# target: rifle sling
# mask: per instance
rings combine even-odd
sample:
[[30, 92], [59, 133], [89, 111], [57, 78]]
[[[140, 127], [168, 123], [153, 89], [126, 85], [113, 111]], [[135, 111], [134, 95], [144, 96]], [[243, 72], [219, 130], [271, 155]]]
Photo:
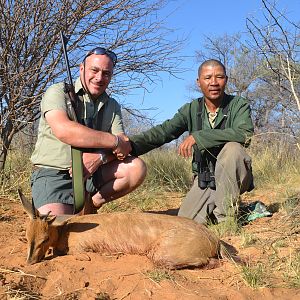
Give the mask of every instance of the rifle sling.
[[72, 167], [72, 184], [73, 188], [74, 210], [74, 214], [78, 213], [83, 209], [85, 201], [85, 187], [83, 175], [82, 151], [80, 149], [73, 147], [71, 147]]
[[[74, 214], [78, 213], [83, 209], [85, 201], [85, 185], [83, 175], [83, 170], [82, 151], [81, 149], [71, 146], [72, 170], [72, 185], [73, 189], [74, 209]], [[65, 90], [67, 109], [69, 118], [74, 121], [78, 123], [78, 120], [74, 106], [75, 106], [74, 100], [79, 100], [77, 99], [72, 99], [70, 95], [72, 87], [71, 88], [69, 84], [65, 83]], [[74, 95], [76, 95], [74, 91]]]

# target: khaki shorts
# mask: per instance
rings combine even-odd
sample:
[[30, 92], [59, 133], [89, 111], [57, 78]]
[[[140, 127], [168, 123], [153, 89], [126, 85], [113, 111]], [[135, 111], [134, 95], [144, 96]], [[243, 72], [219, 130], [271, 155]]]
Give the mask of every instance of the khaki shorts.
[[[46, 204], [53, 203], [74, 204], [73, 196], [72, 179], [70, 175], [68, 170], [60, 170], [48, 168], [38, 168], [32, 172], [31, 181], [32, 196], [33, 202], [36, 208], [38, 208]], [[100, 168], [91, 178], [87, 180], [86, 185], [86, 190], [93, 195], [98, 191], [101, 185], [100, 183], [102, 180], [101, 169]]]

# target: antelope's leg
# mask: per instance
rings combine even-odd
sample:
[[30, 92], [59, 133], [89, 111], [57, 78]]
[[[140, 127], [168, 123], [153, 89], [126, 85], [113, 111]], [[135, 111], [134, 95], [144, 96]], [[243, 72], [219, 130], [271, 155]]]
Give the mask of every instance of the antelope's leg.
[[80, 212], [79, 215], [96, 214], [97, 214], [97, 210], [93, 204], [91, 195], [90, 193], [86, 191], [85, 194], [85, 203], [83, 208]]
[[181, 268], [189, 266], [201, 266], [208, 263], [210, 257], [214, 257], [217, 253], [218, 243], [215, 239], [210, 237], [207, 233], [187, 228], [175, 228], [162, 234], [152, 247], [148, 254], [148, 256], [156, 265], [172, 269]]

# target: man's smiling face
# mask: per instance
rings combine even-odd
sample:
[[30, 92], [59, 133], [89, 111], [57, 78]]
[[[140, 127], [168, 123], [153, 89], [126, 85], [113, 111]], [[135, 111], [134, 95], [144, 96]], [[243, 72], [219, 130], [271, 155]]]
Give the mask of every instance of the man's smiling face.
[[86, 58], [84, 62], [80, 66], [80, 77], [81, 81], [85, 88], [90, 94], [95, 101], [98, 97], [104, 93], [110, 82], [112, 77], [113, 71], [113, 63], [109, 56], [105, 55], [100, 55], [92, 54]]

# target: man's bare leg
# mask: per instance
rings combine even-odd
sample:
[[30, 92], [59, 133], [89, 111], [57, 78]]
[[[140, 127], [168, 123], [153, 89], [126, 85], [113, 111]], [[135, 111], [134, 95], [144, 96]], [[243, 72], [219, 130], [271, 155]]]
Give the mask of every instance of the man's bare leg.
[[100, 208], [103, 204], [119, 198], [131, 192], [139, 186], [144, 181], [147, 171], [145, 163], [141, 159], [133, 157], [127, 157], [124, 161], [115, 160], [102, 166], [101, 165], [102, 177], [104, 183], [101, 187], [99, 192], [95, 194], [92, 198], [93, 203], [96, 208]]
[[69, 215], [73, 214], [73, 209], [74, 211], [73, 205], [60, 203], [50, 203], [44, 205], [39, 208], [38, 209], [39, 213], [47, 215], [50, 211], [51, 216], [52, 215], [64, 215], [68, 214]]

